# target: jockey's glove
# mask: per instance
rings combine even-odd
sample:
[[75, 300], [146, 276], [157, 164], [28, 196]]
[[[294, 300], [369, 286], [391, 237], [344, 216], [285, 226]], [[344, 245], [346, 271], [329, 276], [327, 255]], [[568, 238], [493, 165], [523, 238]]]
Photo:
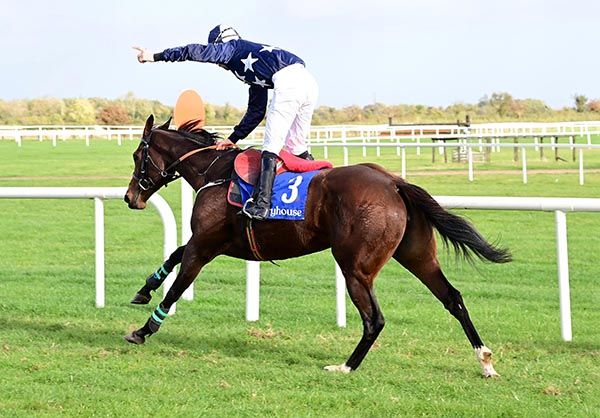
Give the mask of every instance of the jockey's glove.
[[138, 47], [134, 47], [132, 48], [138, 51], [137, 58], [140, 63], [150, 62], [154, 62], [154, 54], [149, 52], [146, 48]]

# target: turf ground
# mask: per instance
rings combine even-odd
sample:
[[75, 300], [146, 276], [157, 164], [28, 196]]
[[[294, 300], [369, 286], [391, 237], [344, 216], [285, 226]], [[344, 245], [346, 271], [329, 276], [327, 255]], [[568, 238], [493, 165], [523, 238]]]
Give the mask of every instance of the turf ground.
[[[358, 371], [349, 375], [328, 374], [321, 366], [344, 362], [360, 337], [362, 324], [349, 302], [347, 329], [335, 327], [334, 266], [329, 251], [262, 267], [260, 322], [245, 322], [245, 267], [242, 261], [221, 257], [206, 267], [197, 280], [195, 301], [179, 303], [179, 310], [145, 346], [131, 346], [121, 336], [144, 323], [152, 309], [127, 303], [146, 278], [162, 261], [162, 226], [154, 210], [132, 211], [119, 201], [106, 201], [106, 308], [94, 308], [94, 267], [93, 202], [87, 201], [0, 200], [0, 417], [42, 416], [294, 416], [371, 417], [404, 416], [552, 416], [600, 416], [600, 334], [600, 293], [596, 255], [600, 250], [599, 213], [568, 213], [569, 252], [574, 340], [567, 344], [560, 339], [553, 213], [462, 211], [484, 235], [509, 247], [516, 259], [510, 265], [467, 265], [444, 251], [440, 256], [447, 277], [462, 293], [479, 333], [493, 352], [500, 379], [484, 380], [462, 329], [425, 288], [399, 265], [390, 262], [378, 277], [376, 289], [387, 323], [378, 341]], [[528, 185], [521, 182], [520, 163], [512, 161], [512, 149], [492, 156], [492, 163], [476, 165], [475, 182], [468, 183], [464, 164], [431, 162], [431, 152], [408, 156], [408, 179], [436, 195], [483, 195], [599, 197], [600, 189], [600, 152], [586, 151], [586, 183], [580, 187], [574, 161], [536, 161], [537, 155], [529, 152], [530, 168], [557, 170], [549, 175], [530, 172]], [[69, 140], [53, 148], [49, 142], [26, 141], [21, 149], [10, 141], [0, 141], [0, 186], [127, 186], [132, 168], [131, 153], [136, 144], [127, 141], [120, 147], [105, 140], [94, 141], [88, 149], [83, 141]], [[398, 172], [399, 160], [393, 149], [376, 158], [372, 150], [364, 160], [360, 149], [352, 150], [350, 162], [377, 161]], [[175, 185], [160, 192], [179, 214], [179, 186]], [[341, 150], [330, 150], [331, 160], [341, 163]], [[423, 172], [444, 172], [440, 175], [410, 175]], [[323, 150], [312, 150], [318, 158]]]

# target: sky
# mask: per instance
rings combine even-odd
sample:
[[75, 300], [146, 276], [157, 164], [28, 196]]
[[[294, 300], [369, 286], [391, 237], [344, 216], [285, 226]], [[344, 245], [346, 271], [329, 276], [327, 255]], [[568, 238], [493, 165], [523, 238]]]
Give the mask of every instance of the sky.
[[212, 64], [192, 62], [138, 64], [133, 46], [143, 46], [153, 52], [190, 43], [205, 43], [210, 29], [220, 23], [232, 25], [246, 39], [287, 49], [302, 58], [319, 83], [320, 91], [319, 105], [340, 107], [375, 103], [446, 106], [456, 103], [477, 103], [482, 96], [498, 92], [509, 92], [513, 97], [541, 99], [554, 108], [573, 105], [573, 95], [582, 94], [591, 99], [600, 99], [600, 2], [589, 0], [510, 0], [496, 1], [474, 0], [235, 0], [231, 1], [153, 0], [51, 1], [1, 0], [0, 17], [0, 100], [45, 97], [104, 97], [113, 99], [132, 92], [138, 97], [158, 100], [172, 106], [179, 93], [186, 88], [196, 89], [206, 102], [244, 107], [247, 101], [247, 87], [228, 72]]

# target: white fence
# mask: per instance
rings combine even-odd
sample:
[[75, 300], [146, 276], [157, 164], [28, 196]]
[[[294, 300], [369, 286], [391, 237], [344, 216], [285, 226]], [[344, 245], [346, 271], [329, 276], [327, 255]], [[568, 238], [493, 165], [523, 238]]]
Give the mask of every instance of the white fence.
[[[449, 196], [439, 196], [434, 198], [445, 208], [500, 210], [554, 211], [555, 215], [555, 224], [557, 247], [557, 261], [561, 333], [563, 340], [572, 341], [572, 333], [569, 276], [567, 238], [566, 212], [600, 212], [600, 199], [574, 198], [517, 197]], [[259, 262], [247, 262], [255, 264], [247, 268], [247, 321], [256, 321], [259, 317]], [[336, 296], [337, 324], [341, 327], [346, 326], [345, 287], [345, 282], [342, 274], [336, 263]]]
[[[589, 143], [592, 135], [600, 135], [600, 121], [576, 121], [578, 122], [526, 123], [520, 122], [471, 124], [469, 127], [457, 125], [347, 125], [312, 126], [308, 138], [313, 145], [326, 144], [338, 140], [343, 142], [352, 141], [417, 141], [428, 138], [440, 140], [462, 138], [472, 139], [529, 138], [559, 136], [584, 137]], [[143, 131], [143, 126], [69, 126], [44, 125], [40, 126], [0, 126], [0, 139], [12, 139], [21, 147], [23, 138], [31, 138], [39, 140], [51, 140], [55, 147], [59, 140], [66, 140], [70, 138], [84, 138], [89, 146], [91, 138], [104, 138], [115, 141], [120, 145], [123, 139], [139, 139]], [[257, 127], [245, 143], [249, 144], [264, 137], [264, 127]], [[227, 135], [232, 131], [232, 126], [206, 126], [207, 130]]]
[[[96, 307], [105, 307], [105, 269], [104, 246], [104, 199], [123, 199], [127, 189], [118, 187], [0, 187], [0, 198], [15, 199], [94, 199], [95, 205], [95, 269]], [[163, 223], [164, 239], [163, 252], [166, 259], [177, 247], [177, 230], [175, 218], [171, 209], [166, 201], [159, 194], [155, 194], [148, 200], [157, 210]], [[165, 279], [164, 288], [165, 294], [176, 276], [173, 272]], [[191, 293], [186, 293], [183, 298], [191, 300]], [[174, 313], [174, 308], [170, 311]]]
[[[579, 183], [583, 186], [585, 177], [584, 158], [584, 150], [600, 150], [600, 144], [558, 144], [554, 143], [548, 144], [531, 143], [523, 144], [492, 143], [488, 144], [476, 143], [461, 143], [460, 147], [467, 149], [467, 174], [469, 181], [474, 181], [474, 170], [475, 164], [473, 156], [473, 149], [492, 148], [500, 149], [505, 148], [518, 149], [521, 157], [521, 167], [523, 183], [527, 184], [528, 180], [528, 167], [526, 150], [533, 148], [537, 150], [541, 148], [554, 150], [561, 149], [578, 150]], [[408, 169], [406, 155], [407, 149], [417, 149], [417, 153], [422, 148], [456, 148], [457, 144], [438, 144], [428, 143], [424, 144], [396, 143], [395, 144], [387, 143], [372, 144], [366, 143], [336, 142], [325, 145], [323, 147], [342, 148], [343, 152], [343, 165], [346, 166], [350, 164], [349, 149], [363, 147], [363, 156], [365, 149], [369, 147], [382, 148], [394, 148], [401, 161], [401, 178], [406, 179]]]
[[[329, 158], [330, 148], [341, 148], [343, 153], [343, 166], [350, 163], [350, 148], [362, 148], [362, 156], [367, 157], [367, 149], [374, 149], [377, 157], [381, 157], [381, 149], [394, 147], [401, 162], [401, 176], [406, 179], [407, 171], [407, 150], [414, 149], [419, 156], [423, 148], [439, 149], [440, 154], [444, 154], [445, 150], [458, 148], [467, 153], [467, 174], [469, 181], [473, 181], [475, 164], [473, 155], [477, 151], [499, 152], [501, 148], [511, 148], [515, 150], [515, 160], [520, 155], [523, 184], [528, 182], [528, 172], [527, 149], [533, 148], [537, 151], [567, 149], [578, 153], [580, 185], [585, 182], [584, 150], [599, 150], [600, 145], [592, 143], [592, 136], [600, 134], [600, 121], [582, 122], [532, 123], [499, 123], [473, 124], [468, 127], [455, 125], [429, 125], [411, 126], [363, 125], [312, 126], [309, 137], [309, 147], [322, 147], [325, 159]], [[34, 138], [40, 141], [50, 139], [55, 147], [60, 139], [64, 141], [70, 138], [84, 138], [89, 147], [91, 137], [105, 137], [109, 140], [115, 139], [120, 146], [124, 138], [137, 139], [141, 136], [143, 128], [138, 126], [0, 126], [0, 139], [12, 139], [21, 147], [24, 138]], [[240, 145], [244, 146], [261, 144], [265, 128], [259, 127]], [[206, 127], [206, 129], [227, 135], [233, 128], [224, 126]], [[519, 143], [501, 143], [502, 139], [529, 140]], [[568, 137], [568, 143], [558, 144], [559, 137]], [[544, 138], [550, 139], [550, 143], [543, 144]], [[432, 139], [434, 143], [421, 142]], [[577, 143], [577, 138], [583, 138], [582, 142]], [[458, 141], [450, 143], [446, 140]]]
[[[504, 210], [549, 211], [555, 212], [555, 223], [557, 246], [557, 260], [561, 331], [562, 338], [566, 341], [572, 341], [572, 335], [568, 258], [566, 212], [584, 211], [589, 212], [600, 212], [600, 199], [568, 198], [455, 196], [440, 196], [434, 198], [445, 208]], [[125, 188], [112, 187], [108, 188], [92, 187], [0, 187], [0, 198], [17, 199], [95, 199], [95, 270], [96, 306], [103, 307], [105, 303], [104, 250], [104, 199], [121, 199], [126, 192]], [[163, 250], [165, 259], [177, 248], [177, 235], [175, 218], [166, 201], [156, 193], [148, 200], [158, 211], [162, 219], [164, 231], [164, 243]], [[248, 321], [255, 321], [259, 319], [260, 270], [258, 262], [247, 261], [247, 301], [246, 316]], [[345, 282], [339, 267], [335, 264], [336, 290], [336, 302], [337, 324], [342, 327], [346, 325]], [[174, 279], [174, 272], [164, 282], [165, 293]], [[192, 300], [191, 286], [184, 294], [184, 299]]]
[[445, 208], [504, 210], [551, 211], [555, 212], [555, 220], [558, 280], [560, 308], [561, 332], [563, 340], [572, 341], [572, 334], [569, 277], [567, 237], [566, 212], [600, 212], [600, 199], [584, 198], [559, 198], [537, 197], [492, 197], [470, 196], [440, 196], [435, 198]]

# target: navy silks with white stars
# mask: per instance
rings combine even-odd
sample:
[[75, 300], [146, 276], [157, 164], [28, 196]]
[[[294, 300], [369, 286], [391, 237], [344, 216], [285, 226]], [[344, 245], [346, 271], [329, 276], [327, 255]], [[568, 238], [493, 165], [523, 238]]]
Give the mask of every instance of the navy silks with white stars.
[[245, 40], [240, 39], [223, 43], [199, 44], [190, 44], [185, 46], [166, 49], [161, 53], [155, 54], [154, 61], [193, 61], [213, 63], [218, 64], [230, 71], [240, 80], [250, 85], [249, 94], [248, 110], [241, 122], [235, 127], [230, 139], [234, 142], [245, 137], [256, 128], [265, 115], [268, 96], [267, 89], [273, 88], [272, 76], [278, 71], [292, 64], [299, 64], [304, 65], [304, 61], [296, 55], [282, 49]]

